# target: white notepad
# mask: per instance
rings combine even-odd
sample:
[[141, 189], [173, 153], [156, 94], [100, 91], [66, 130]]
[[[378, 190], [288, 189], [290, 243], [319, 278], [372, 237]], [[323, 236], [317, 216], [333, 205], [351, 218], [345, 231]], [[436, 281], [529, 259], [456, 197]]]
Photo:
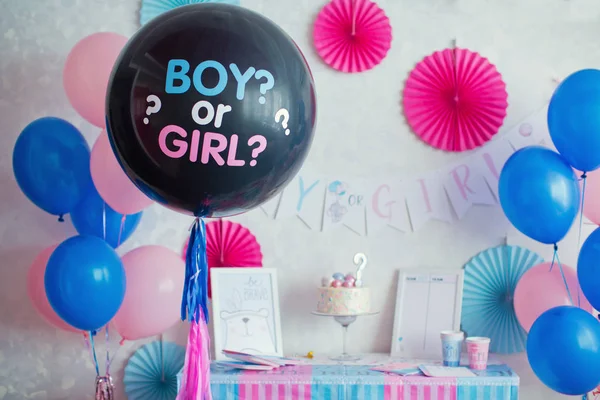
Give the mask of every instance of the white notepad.
[[467, 368], [463, 367], [449, 367], [430, 365], [420, 365], [419, 368], [426, 376], [433, 377], [476, 377], [477, 375]]

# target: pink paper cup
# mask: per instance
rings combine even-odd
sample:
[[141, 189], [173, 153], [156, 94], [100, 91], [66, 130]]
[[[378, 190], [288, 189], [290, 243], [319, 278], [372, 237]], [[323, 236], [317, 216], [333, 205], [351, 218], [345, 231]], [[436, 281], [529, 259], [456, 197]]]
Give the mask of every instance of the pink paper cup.
[[476, 370], [484, 370], [487, 368], [487, 364], [489, 351], [489, 346], [491, 339], [486, 337], [470, 337], [466, 339], [466, 342], [469, 360], [469, 368]]

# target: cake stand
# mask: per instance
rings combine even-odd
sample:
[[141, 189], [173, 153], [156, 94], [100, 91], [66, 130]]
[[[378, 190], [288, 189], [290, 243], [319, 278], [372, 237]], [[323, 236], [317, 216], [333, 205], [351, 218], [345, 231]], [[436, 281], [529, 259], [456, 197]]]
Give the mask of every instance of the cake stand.
[[356, 361], [361, 359], [361, 356], [352, 355], [347, 353], [347, 333], [349, 325], [356, 321], [357, 317], [362, 316], [367, 316], [379, 314], [379, 312], [367, 312], [354, 314], [350, 314], [344, 315], [324, 313], [313, 311], [312, 314], [318, 316], [331, 317], [342, 326], [343, 331], [342, 354], [338, 356], [334, 356], [330, 357], [331, 360], [338, 361]]

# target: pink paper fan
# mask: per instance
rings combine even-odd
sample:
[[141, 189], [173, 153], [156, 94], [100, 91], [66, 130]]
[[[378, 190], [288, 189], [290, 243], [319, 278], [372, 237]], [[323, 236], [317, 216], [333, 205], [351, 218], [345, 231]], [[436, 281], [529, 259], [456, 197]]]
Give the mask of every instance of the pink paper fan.
[[459, 152], [479, 147], [488, 141], [497, 133], [503, 122], [508, 104], [506, 86], [499, 72], [487, 59], [472, 51], [455, 48], [436, 52], [425, 58], [412, 70], [404, 88], [403, 99], [404, 113], [411, 128], [423, 141], [434, 147], [447, 151]]
[[[261, 248], [254, 235], [246, 228], [240, 224], [230, 221], [220, 219], [217, 221], [210, 222], [206, 224], [207, 253], [207, 258], [209, 269], [209, 281], [208, 294], [211, 298], [210, 273], [210, 269], [214, 268], [229, 267], [262, 267], [262, 256]], [[183, 247], [183, 256], [184, 258], [187, 250], [188, 242]]]
[[392, 30], [388, 17], [375, 3], [369, 0], [333, 0], [320, 11], [314, 26], [314, 44], [318, 53], [324, 61], [334, 69], [348, 73], [360, 72], [371, 69], [381, 62], [385, 57], [391, 46]]

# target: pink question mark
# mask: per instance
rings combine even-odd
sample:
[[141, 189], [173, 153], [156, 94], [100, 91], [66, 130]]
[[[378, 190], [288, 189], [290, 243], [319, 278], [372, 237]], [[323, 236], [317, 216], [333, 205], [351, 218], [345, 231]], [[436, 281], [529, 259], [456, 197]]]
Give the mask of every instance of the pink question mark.
[[261, 153], [266, 149], [267, 145], [267, 141], [265, 137], [261, 135], [256, 135], [251, 137], [248, 141], [248, 146], [252, 146], [257, 143], [259, 143], [259, 146], [253, 149], [252, 152], [252, 157], [255, 158], [251, 161], [250, 162], [250, 166], [254, 167], [257, 163], [258, 162], [254, 159]]

